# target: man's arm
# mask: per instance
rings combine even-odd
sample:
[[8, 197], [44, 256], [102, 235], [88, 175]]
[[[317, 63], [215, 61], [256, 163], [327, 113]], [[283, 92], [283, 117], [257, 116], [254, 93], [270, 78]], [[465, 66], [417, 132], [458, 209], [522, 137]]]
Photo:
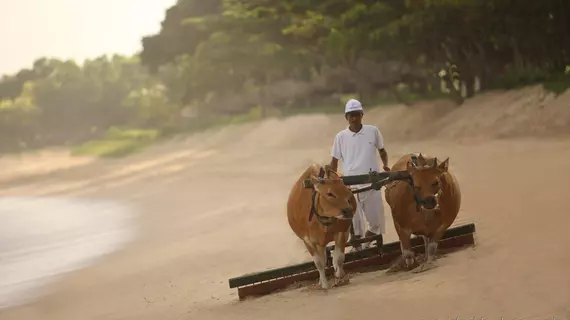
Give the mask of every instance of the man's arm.
[[338, 159], [334, 157], [332, 157], [330, 164], [331, 167], [335, 172], [338, 171]]
[[335, 137], [332, 148], [331, 153], [332, 158], [330, 164], [330, 165], [334, 171], [338, 171], [338, 160], [342, 158], [341, 148], [340, 141], [340, 136], [337, 134]]
[[383, 149], [379, 149], [380, 158], [381, 158], [383, 165], [385, 171], [389, 171], [388, 160], [388, 156], [387, 152], [385, 148], [381, 148]]
[[376, 135], [376, 139], [375, 143], [377, 148], [378, 148], [379, 154], [383, 164], [383, 167], [384, 171], [390, 171], [390, 169], [388, 163], [388, 155], [383, 142], [383, 137], [379, 130], [377, 128]]

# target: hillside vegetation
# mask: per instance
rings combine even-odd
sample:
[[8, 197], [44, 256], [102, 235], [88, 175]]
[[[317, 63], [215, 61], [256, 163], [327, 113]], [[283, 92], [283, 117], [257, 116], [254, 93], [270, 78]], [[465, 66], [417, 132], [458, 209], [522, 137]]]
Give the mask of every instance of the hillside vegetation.
[[[491, 89], [511, 89], [542, 82], [547, 90], [556, 94], [564, 92], [570, 82], [570, 4], [566, 1], [463, 0], [377, 1], [306, 0], [256, 1], [214, 0], [181, 0], [167, 10], [160, 33], [142, 38], [142, 51], [131, 57], [109, 55], [80, 63], [49, 58], [37, 59], [31, 68], [3, 77], [0, 83], [0, 153], [47, 146], [80, 145], [75, 152], [121, 155], [143, 148], [162, 136], [178, 132], [201, 130], [214, 125], [242, 122], [274, 115], [284, 115], [338, 109], [348, 94], [357, 97], [367, 105], [396, 102], [411, 108], [418, 108], [417, 100], [447, 98], [453, 108], [460, 108], [466, 99]], [[435, 113], [434, 123], [443, 114]]]

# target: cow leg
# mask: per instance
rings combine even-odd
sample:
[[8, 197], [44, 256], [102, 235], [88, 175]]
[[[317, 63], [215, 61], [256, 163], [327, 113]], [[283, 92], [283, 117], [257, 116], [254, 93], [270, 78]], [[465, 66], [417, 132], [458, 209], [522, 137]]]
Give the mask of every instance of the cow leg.
[[411, 240], [411, 230], [404, 229], [399, 227], [398, 235], [400, 240], [402, 255], [402, 257], [405, 263], [406, 268], [409, 269], [414, 265], [415, 261], [414, 253], [412, 249]]
[[330, 287], [329, 283], [326, 277], [326, 250], [325, 246], [322, 246], [318, 244], [315, 244], [315, 251], [313, 257], [315, 265], [318, 270], [320, 279], [319, 283], [324, 290], [329, 289]]
[[[318, 284], [323, 288], [327, 289], [329, 287], [325, 272], [326, 264], [326, 248], [318, 245], [313, 242], [306, 237], [303, 241], [307, 250], [310, 254], [314, 261], [316, 267], [319, 272], [320, 279]], [[324, 278], [324, 282], [323, 281]], [[324, 283], [324, 287], [323, 284]]]
[[436, 265], [434, 261], [435, 255], [437, 251], [439, 241], [443, 235], [446, 229], [444, 226], [439, 227], [433, 235], [433, 236], [429, 238], [425, 237], [425, 241], [426, 245], [425, 251], [426, 261], [412, 271], [417, 273], [426, 271], [432, 269], [436, 267]]
[[428, 246], [429, 248], [429, 237], [425, 236], [422, 236], [422, 237], [424, 244], [424, 262], [427, 261], [428, 261], [429, 253]]
[[436, 231], [430, 238], [427, 249], [428, 254], [427, 255], [427, 259], [429, 262], [433, 262], [435, 258], [435, 255], [437, 251], [439, 242], [443, 236], [448, 227], [449, 226], [441, 225]]
[[319, 282], [320, 286], [324, 289], [329, 289], [330, 287], [326, 277], [326, 264], [327, 260], [326, 247], [318, 244], [312, 241], [308, 238], [304, 238], [304, 243], [307, 249], [311, 255], [314, 261], [316, 267], [319, 273]]
[[332, 253], [333, 266], [335, 271], [335, 285], [340, 285], [348, 283], [348, 278], [346, 278], [346, 274], [344, 270], [345, 253], [344, 252], [346, 244], [347, 237], [347, 233], [343, 232], [335, 234], [335, 245], [334, 249]]
[[332, 253], [333, 266], [335, 271], [335, 277], [340, 278], [344, 276], [345, 274], [343, 267], [345, 256], [344, 252], [345, 246], [345, 233], [340, 232], [335, 235], [334, 241], [335, 239], [335, 245], [334, 249]]
[[411, 244], [411, 231], [402, 228], [395, 222], [394, 225], [400, 241], [402, 256], [400, 260], [391, 268], [390, 268], [389, 272], [395, 272], [402, 268], [409, 269], [413, 266], [415, 262], [414, 255]]

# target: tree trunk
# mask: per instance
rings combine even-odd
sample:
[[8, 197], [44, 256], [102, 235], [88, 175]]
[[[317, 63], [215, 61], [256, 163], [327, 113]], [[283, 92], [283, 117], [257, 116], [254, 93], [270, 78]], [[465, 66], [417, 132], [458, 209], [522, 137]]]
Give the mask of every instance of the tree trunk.
[[464, 101], [463, 97], [462, 97], [460, 89], [456, 88], [451, 74], [449, 70], [443, 78], [447, 86], [451, 92], [450, 94], [451, 94], [453, 101], [455, 101], [458, 106], [460, 106]]
[[374, 103], [373, 98], [374, 94], [373, 93], [374, 89], [372, 84], [361, 76], [357, 76], [357, 92], [359, 96], [359, 99], [361, 103], [365, 104]]
[[472, 98], [475, 94], [475, 75], [473, 71], [470, 67], [466, 67], [464, 72], [463, 70], [462, 74], [462, 78], [465, 84], [466, 90], [466, 98]]

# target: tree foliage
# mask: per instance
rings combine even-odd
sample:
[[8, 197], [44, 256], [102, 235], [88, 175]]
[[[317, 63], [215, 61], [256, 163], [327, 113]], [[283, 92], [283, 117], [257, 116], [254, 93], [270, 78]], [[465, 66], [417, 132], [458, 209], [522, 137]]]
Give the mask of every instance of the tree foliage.
[[[27, 76], [23, 78], [21, 72], [0, 84], [0, 94], [2, 98], [0, 105], [0, 142], [3, 149], [12, 149], [17, 146], [29, 147], [80, 142], [101, 134], [110, 127], [124, 125], [148, 126], [159, 125], [159, 120], [164, 122], [174, 114], [172, 109], [178, 105], [170, 101], [168, 89], [158, 90], [162, 85], [157, 78], [149, 76], [137, 58], [129, 58], [114, 56], [94, 59], [86, 62], [81, 66], [72, 61], [63, 61], [52, 59], [42, 59], [35, 62], [33, 68], [24, 72]], [[164, 116], [164, 112], [170, 112], [170, 116]]]
[[142, 38], [142, 51], [134, 57], [101, 57], [79, 65], [71, 61], [39, 58], [31, 68], [3, 78], [0, 84], [0, 141], [4, 146], [18, 144], [36, 145], [71, 143], [91, 138], [113, 126], [151, 127], [158, 128], [177, 126], [185, 121], [180, 117], [182, 108], [190, 106], [198, 113], [240, 113], [254, 107], [263, 109], [318, 104], [337, 93], [357, 93], [364, 102], [374, 102], [380, 92], [389, 92], [402, 99], [399, 88], [405, 85], [409, 91], [419, 94], [439, 93], [440, 82], [444, 80], [456, 101], [475, 95], [477, 79], [481, 89], [506, 88], [538, 82], [567, 82], [570, 51], [570, 2], [559, 0], [530, 1], [500, 0], [262, 0], [180, 0], [166, 12], [160, 32]]

